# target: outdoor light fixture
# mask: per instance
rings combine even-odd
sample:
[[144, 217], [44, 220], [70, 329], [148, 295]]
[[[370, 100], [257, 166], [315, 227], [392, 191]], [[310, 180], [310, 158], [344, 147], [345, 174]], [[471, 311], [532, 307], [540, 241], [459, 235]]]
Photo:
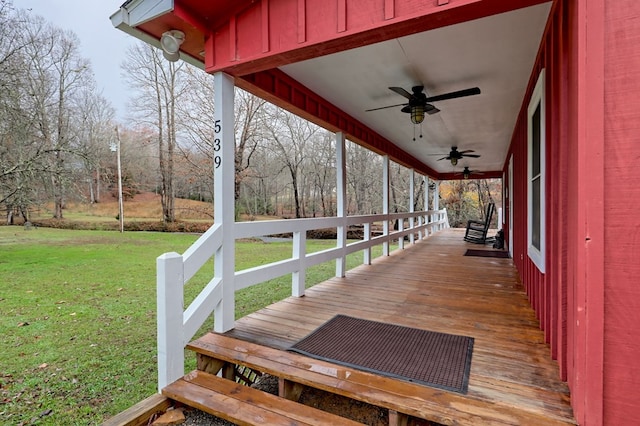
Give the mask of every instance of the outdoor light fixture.
[[168, 60], [172, 62], [176, 62], [180, 58], [180, 54], [179, 50], [180, 46], [184, 41], [185, 35], [182, 31], [176, 30], [171, 30], [163, 33], [161, 37], [160, 42], [163, 52], [164, 57]]
[[425, 110], [424, 105], [413, 105], [415, 106], [411, 106], [410, 113], [411, 120], [413, 124], [419, 124], [423, 122], [425, 115]]
[[463, 171], [463, 178], [465, 179], [469, 179], [470, 177], [471, 172], [468, 167], [465, 167]]

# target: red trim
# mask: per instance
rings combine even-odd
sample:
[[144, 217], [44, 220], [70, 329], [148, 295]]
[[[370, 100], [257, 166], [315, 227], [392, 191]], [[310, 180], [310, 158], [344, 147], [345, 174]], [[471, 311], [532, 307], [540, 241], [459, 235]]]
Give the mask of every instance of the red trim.
[[578, 338], [576, 355], [578, 379], [584, 381], [578, 394], [574, 406], [578, 419], [588, 424], [602, 425], [603, 415], [604, 391], [603, 387], [604, 347], [604, 211], [603, 201], [605, 193], [604, 164], [604, 150], [605, 146], [604, 121], [605, 112], [604, 81], [605, 60], [604, 53], [605, 29], [605, 9], [603, 0], [584, 0], [577, 3], [578, 23], [578, 65], [577, 84], [578, 108], [577, 112], [578, 128], [578, 150], [577, 154], [578, 176], [578, 214], [576, 221], [578, 228], [577, 254], [578, 270], [584, 271], [576, 296], [577, 304]]
[[385, 12], [385, 20], [393, 19], [395, 16], [395, 7], [394, 0], [385, 0], [384, 4]]
[[237, 46], [237, 21], [235, 16], [232, 16], [229, 21], [228, 47], [230, 61], [235, 61], [237, 57], [236, 54], [238, 49]]
[[261, 17], [262, 21], [261, 23], [262, 51], [263, 53], [267, 53], [270, 49], [270, 45], [269, 24], [269, 0], [261, 0]]
[[306, 0], [298, 0], [297, 7], [297, 24], [298, 22], [297, 29], [298, 33], [297, 42], [299, 43], [303, 43], [307, 40], [306, 37]]
[[337, 32], [340, 33], [347, 31], [347, 7], [346, 0], [338, 0], [337, 11]]

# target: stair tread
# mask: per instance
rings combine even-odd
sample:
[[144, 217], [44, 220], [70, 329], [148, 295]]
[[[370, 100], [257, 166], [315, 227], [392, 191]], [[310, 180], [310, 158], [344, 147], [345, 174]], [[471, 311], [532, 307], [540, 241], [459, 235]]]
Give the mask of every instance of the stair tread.
[[242, 425], [310, 425], [325, 424], [353, 426], [362, 424], [352, 420], [270, 394], [211, 374], [196, 370], [164, 388], [162, 391], [163, 395], [208, 413]]

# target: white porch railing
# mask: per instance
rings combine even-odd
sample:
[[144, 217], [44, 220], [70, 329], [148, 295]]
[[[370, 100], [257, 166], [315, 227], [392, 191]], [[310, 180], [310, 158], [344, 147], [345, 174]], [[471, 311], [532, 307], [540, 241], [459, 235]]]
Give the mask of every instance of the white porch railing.
[[[157, 258], [158, 354], [158, 382], [159, 390], [184, 375], [184, 347], [218, 306], [235, 306], [235, 302], [222, 304], [223, 294], [222, 287], [225, 281], [232, 283], [234, 292], [288, 274], [292, 274], [292, 296], [304, 295], [306, 268], [336, 259], [344, 266], [346, 255], [363, 250], [363, 263], [370, 264], [372, 247], [398, 240], [398, 249], [405, 248], [405, 236], [413, 243], [449, 226], [446, 209], [416, 212], [340, 217], [233, 223], [233, 234], [235, 239], [287, 233], [293, 233], [293, 246], [291, 258], [235, 272], [230, 279], [216, 274], [189, 306], [184, 310], [184, 286], [208, 260], [218, 252], [223, 242], [222, 225], [214, 225], [181, 255], [175, 252], [163, 254]], [[336, 247], [310, 254], [306, 253], [306, 231], [321, 229], [345, 229], [359, 224], [365, 229], [362, 240], [347, 243], [346, 232], [338, 232]], [[387, 224], [397, 220], [398, 230], [388, 231], [390, 226], [385, 226], [382, 235], [372, 235], [372, 224], [377, 223]], [[344, 274], [337, 265], [336, 276]]]

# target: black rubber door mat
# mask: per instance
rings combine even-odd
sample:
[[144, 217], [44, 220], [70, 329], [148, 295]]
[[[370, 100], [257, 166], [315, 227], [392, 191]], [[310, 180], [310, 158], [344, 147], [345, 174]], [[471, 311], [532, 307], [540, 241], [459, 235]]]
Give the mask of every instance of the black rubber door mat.
[[337, 315], [291, 347], [290, 350], [315, 358], [362, 370], [460, 393], [467, 393], [474, 338], [449, 334], [378, 322], [341, 315]]

